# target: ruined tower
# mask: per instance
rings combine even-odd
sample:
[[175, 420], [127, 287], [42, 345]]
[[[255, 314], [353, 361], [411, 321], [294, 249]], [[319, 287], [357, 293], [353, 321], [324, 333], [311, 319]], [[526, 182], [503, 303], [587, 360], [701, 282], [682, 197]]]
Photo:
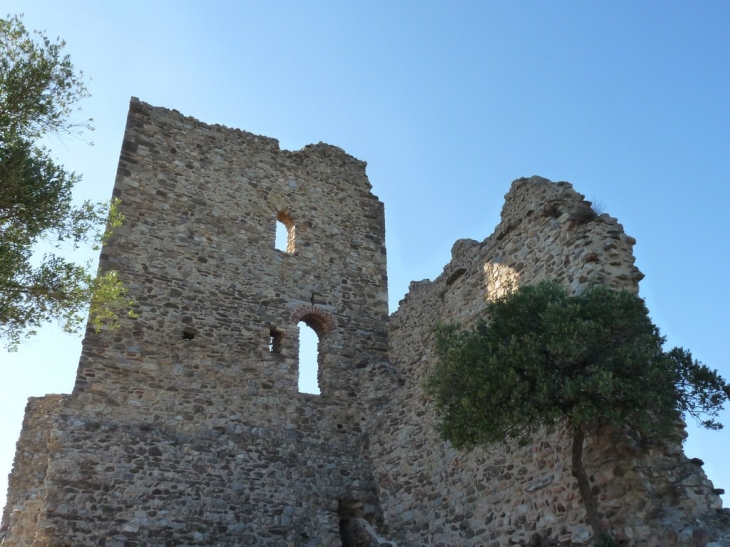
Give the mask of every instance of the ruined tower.
[[[386, 359], [387, 287], [383, 205], [370, 191], [364, 163], [333, 146], [318, 143], [296, 152], [281, 151], [276, 140], [201, 122], [132, 99], [114, 191], [126, 220], [102, 250], [100, 267], [116, 269], [138, 305], [138, 319], [125, 319], [119, 331], [87, 332], [72, 395], [31, 400], [26, 421], [46, 420], [43, 439], [22, 439], [33, 453], [50, 455], [25, 483], [14, 473], [4, 525], [12, 535], [32, 527], [33, 545], [202, 544], [250, 545], [281, 540], [307, 545], [339, 545], [341, 510], [377, 519], [376, 497], [370, 471], [363, 457], [362, 414], [357, 396], [365, 366]], [[320, 395], [298, 393], [298, 329], [311, 328], [317, 333]], [[289, 235], [285, 251], [275, 248], [275, 223], [283, 223]], [[30, 544], [7, 540], [3, 545]]]
[[[126, 220], [101, 251], [101, 268], [116, 270], [136, 303], [137, 318], [123, 318], [120, 330], [87, 331], [73, 393], [29, 400], [0, 529], [2, 547], [162, 547], [182, 545], [282, 547], [499, 547], [572, 541], [585, 546], [591, 535], [570, 469], [570, 440], [560, 431], [539, 436], [527, 447], [498, 444], [461, 454], [437, 437], [434, 408], [422, 388], [434, 360], [433, 323], [456, 321], [468, 326], [482, 316], [487, 302], [512, 285], [555, 279], [577, 292], [594, 282], [637, 292], [642, 273], [634, 266], [633, 240], [613, 216], [597, 214], [571, 184], [534, 176], [513, 181], [494, 233], [482, 241], [457, 240], [451, 260], [437, 278], [413, 283], [397, 311], [388, 318], [383, 205], [370, 191], [364, 163], [333, 146], [318, 143], [294, 152], [282, 151], [275, 140], [199, 121], [132, 99], [114, 191]], [[600, 513], [617, 537], [632, 547], [730, 547], [730, 515], [697, 461], [686, 458], [679, 442], [639, 445], [618, 431], [589, 438], [584, 457]], [[312, 328], [318, 337], [319, 396], [297, 391], [299, 331]], [[287, 232], [286, 244], [275, 248], [277, 222]]]

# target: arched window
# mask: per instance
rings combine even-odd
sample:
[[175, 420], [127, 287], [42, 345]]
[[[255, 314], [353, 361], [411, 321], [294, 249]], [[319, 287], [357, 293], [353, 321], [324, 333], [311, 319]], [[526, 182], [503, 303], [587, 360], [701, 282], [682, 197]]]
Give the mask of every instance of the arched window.
[[279, 211], [277, 215], [275, 242], [275, 248], [292, 255], [295, 251], [295, 225], [291, 216], [285, 211]]
[[320, 358], [319, 353], [319, 338], [315, 330], [304, 321], [300, 321], [298, 325], [299, 329], [299, 370], [298, 389], [300, 393], [320, 394], [320, 390], [318, 380], [319, 362]]
[[313, 304], [309, 306], [301, 306], [294, 311], [291, 317], [292, 323], [298, 324], [299, 332], [299, 346], [300, 350], [298, 363], [299, 373], [299, 392], [321, 394], [321, 390], [328, 396], [332, 381], [323, 376], [321, 368], [328, 363], [327, 348], [332, 345], [331, 332], [337, 330], [337, 323], [332, 314], [319, 306]]

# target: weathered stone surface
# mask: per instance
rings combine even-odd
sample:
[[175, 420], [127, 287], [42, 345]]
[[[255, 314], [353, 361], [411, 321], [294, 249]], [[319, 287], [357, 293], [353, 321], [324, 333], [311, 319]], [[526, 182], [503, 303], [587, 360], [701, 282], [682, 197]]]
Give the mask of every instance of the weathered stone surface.
[[[523, 449], [501, 445], [463, 455], [437, 439], [433, 409], [420, 388], [433, 361], [431, 325], [437, 321], [473, 322], [489, 300], [512, 286], [556, 277], [577, 292], [593, 281], [636, 291], [641, 277], [631, 252], [634, 242], [609, 215], [597, 216], [571, 185], [535, 177], [514, 181], [494, 234], [481, 243], [463, 239], [454, 244], [451, 261], [435, 281], [414, 282], [397, 312], [388, 319], [383, 206], [370, 191], [364, 163], [329, 145], [317, 144], [295, 152], [282, 151], [275, 140], [201, 122], [132, 100], [114, 191], [128, 220], [102, 250], [102, 267], [116, 269], [139, 305], [137, 320], [125, 320], [120, 331], [87, 332], [73, 394], [32, 399], [28, 405], [0, 531], [3, 546], [100, 545], [119, 547], [151, 545], [355, 546], [457, 546], [556, 545], [558, 541], [584, 541], [590, 536], [569, 464], [566, 436], [556, 432]], [[586, 461], [603, 517], [629, 545], [729, 546], [730, 518], [700, 466], [685, 458], [679, 446], [637, 446], [615, 431], [587, 444]], [[320, 338], [319, 396], [298, 393], [298, 321], [311, 325]], [[286, 252], [273, 248], [276, 220], [289, 228]]]

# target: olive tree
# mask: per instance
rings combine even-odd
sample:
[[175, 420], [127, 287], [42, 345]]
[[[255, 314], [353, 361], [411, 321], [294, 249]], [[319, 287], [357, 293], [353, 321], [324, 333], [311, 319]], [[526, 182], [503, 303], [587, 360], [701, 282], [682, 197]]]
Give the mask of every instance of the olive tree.
[[502, 442], [526, 443], [541, 429], [567, 428], [572, 440], [572, 468], [590, 524], [596, 537], [604, 534], [582, 457], [585, 438], [610, 425], [646, 441], [677, 439], [677, 419], [682, 415], [689, 415], [711, 430], [723, 427], [715, 419], [730, 395], [730, 387], [717, 372], [698, 362], [683, 348], [663, 350], [664, 338], [649, 317], [644, 301], [632, 293], [595, 286], [573, 297], [555, 281], [522, 287], [487, 304], [485, 317], [472, 330], [462, 330], [456, 325], [436, 326], [436, 347], [438, 360], [425, 386], [435, 400], [440, 434], [460, 450]]
[[[115, 204], [106, 204], [94, 204], [88, 201], [75, 205], [71, 191], [80, 178], [56, 163], [40, 140], [49, 135], [78, 135], [91, 128], [89, 120], [75, 121], [79, 101], [88, 96], [82, 73], [75, 70], [68, 55], [63, 55], [64, 41], [51, 41], [41, 32], [29, 33], [18, 16], [0, 19], [0, 337], [8, 348], [15, 349], [20, 340], [48, 321], [56, 321], [68, 332], [79, 332], [85, 323], [88, 309], [93, 325], [115, 324], [118, 314], [129, 309], [130, 301], [125, 298], [125, 291], [114, 271], [97, 276], [90, 263], [79, 264], [64, 257], [58, 249], [74, 252], [82, 244], [98, 246], [106, 233], [105, 226], [112, 228], [123, 220], [115, 211]], [[39, 258], [37, 250], [40, 242], [52, 243], [52, 250]]]

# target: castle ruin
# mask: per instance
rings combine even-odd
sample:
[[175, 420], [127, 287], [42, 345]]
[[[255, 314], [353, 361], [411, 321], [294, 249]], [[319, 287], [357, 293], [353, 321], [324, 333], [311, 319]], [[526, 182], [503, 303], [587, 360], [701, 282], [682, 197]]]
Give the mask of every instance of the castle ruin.
[[[388, 317], [384, 205], [372, 194], [363, 163], [330, 144], [309, 145], [296, 152], [281, 150], [276, 140], [200, 121], [132, 99], [114, 190], [126, 220], [102, 249], [100, 268], [116, 270], [138, 305], [138, 318], [123, 319], [120, 330], [87, 331], [73, 393], [29, 399], [0, 531], [2, 547], [104, 546], [117, 547], [193, 545], [222, 546], [331, 547], [460, 547], [530, 545], [538, 538], [585, 544], [591, 535], [570, 468], [569, 439], [555, 432], [524, 448], [502, 445], [461, 454], [436, 437], [433, 410], [421, 387], [434, 359], [432, 325], [438, 321], [474, 322], [488, 301], [514, 282], [527, 284], [554, 277], [577, 292], [594, 279], [614, 288], [637, 291], [642, 275], [634, 265], [633, 240], [611, 216], [595, 214], [570, 184], [535, 177], [513, 181], [495, 233], [482, 242], [461, 239], [453, 246], [451, 261], [435, 281], [413, 282], [397, 312]], [[642, 446], [615, 434], [588, 441], [585, 458], [600, 510], [621, 540], [632, 546], [730, 547], [730, 515], [697, 462], [686, 459], [679, 444]], [[298, 392], [299, 322], [317, 333], [319, 395]], [[276, 222], [283, 224], [289, 236], [284, 250], [274, 248]]]

